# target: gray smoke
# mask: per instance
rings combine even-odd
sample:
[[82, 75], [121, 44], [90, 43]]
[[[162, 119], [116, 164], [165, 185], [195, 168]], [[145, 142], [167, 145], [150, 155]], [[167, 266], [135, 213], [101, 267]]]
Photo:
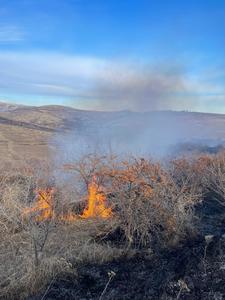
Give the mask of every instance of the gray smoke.
[[97, 102], [96, 108], [110, 110], [121, 110], [128, 109], [134, 111], [164, 110], [173, 109], [190, 109], [193, 105], [193, 100], [189, 101], [184, 101], [183, 95], [187, 92], [188, 86], [185, 71], [183, 67], [178, 65], [161, 65], [155, 66], [136, 64], [123, 66], [123, 64], [113, 65], [104, 70], [104, 77], [100, 80], [96, 80], [91, 91], [92, 96]]
[[152, 112], [136, 112], [122, 111], [124, 112], [102, 113], [96, 113], [92, 112], [86, 113], [85, 118], [79, 118], [82, 126], [74, 128], [74, 130], [66, 135], [57, 136], [56, 141], [59, 151], [60, 162], [71, 163], [77, 160], [84, 155], [92, 153], [103, 155], [112, 153], [122, 157], [129, 155], [135, 155], [160, 159], [172, 153], [175, 147], [184, 143], [207, 144], [219, 144], [219, 137], [216, 133], [216, 128], [212, 128], [209, 121], [211, 116], [200, 114], [181, 112], [164, 111]]

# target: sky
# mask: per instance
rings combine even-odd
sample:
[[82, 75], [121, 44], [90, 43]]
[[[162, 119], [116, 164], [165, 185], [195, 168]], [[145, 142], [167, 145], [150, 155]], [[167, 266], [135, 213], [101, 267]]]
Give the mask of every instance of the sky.
[[225, 0], [191, 0], [187, 1], [173, 0], [34, 0], [0, 0], [0, 101], [33, 105], [43, 105], [54, 104], [67, 105], [82, 109], [146, 111], [150, 110], [182, 110], [225, 113]]

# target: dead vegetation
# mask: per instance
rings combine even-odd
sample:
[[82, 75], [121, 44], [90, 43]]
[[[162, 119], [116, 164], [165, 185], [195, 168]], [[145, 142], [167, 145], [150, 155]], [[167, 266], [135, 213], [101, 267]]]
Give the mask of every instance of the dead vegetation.
[[[107, 262], [124, 257], [132, 257], [137, 252], [144, 251], [150, 253], [156, 253], [164, 249], [174, 249], [179, 245], [197, 234], [197, 217], [195, 213], [195, 208], [204, 198], [207, 193], [213, 193], [216, 201], [225, 204], [225, 153], [220, 153], [216, 155], [205, 155], [194, 158], [174, 160], [165, 166], [142, 158], [131, 157], [122, 161], [116, 156], [99, 157], [95, 155], [86, 156], [73, 164], [62, 166], [60, 172], [54, 173], [50, 167], [45, 165], [41, 166], [34, 163], [19, 170], [2, 171], [0, 179], [0, 299], [25, 299], [43, 289], [59, 274], [66, 273], [72, 273], [76, 278], [77, 266], [86, 263], [100, 263]], [[110, 209], [111, 214], [104, 218], [101, 214], [82, 219], [82, 213], [88, 204], [87, 195], [94, 176], [98, 194], [104, 195], [104, 209]], [[52, 215], [41, 220], [39, 210], [25, 215], [26, 209], [32, 207], [37, 201], [37, 189], [54, 188]], [[67, 214], [75, 216], [72, 220], [59, 217]], [[63, 181], [59, 174], [65, 173], [67, 177]]]

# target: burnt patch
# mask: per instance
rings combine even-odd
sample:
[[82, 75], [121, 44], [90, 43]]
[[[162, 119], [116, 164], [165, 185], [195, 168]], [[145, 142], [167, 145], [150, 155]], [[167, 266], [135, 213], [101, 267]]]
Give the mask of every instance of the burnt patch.
[[[105, 287], [107, 286], [103, 299], [111, 300], [114, 299], [179, 299], [210, 299], [225, 299], [223, 298], [212, 298], [215, 296], [225, 296], [225, 269], [224, 265], [225, 245], [224, 239], [220, 237], [220, 251], [216, 252], [206, 251], [206, 248], [218, 248], [218, 239], [213, 238], [209, 245], [203, 238], [198, 238], [197, 240], [188, 242], [178, 249], [168, 251], [164, 251], [148, 259], [143, 255], [137, 256], [130, 260], [124, 259], [102, 264], [90, 264], [79, 266], [77, 277], [60, 276], [53, 283], [45, 295], [45, 300], [60, 299], [100, 299]], [[35, 300], [42, 299], [43, 294], [41, 296], [29, 299]]]

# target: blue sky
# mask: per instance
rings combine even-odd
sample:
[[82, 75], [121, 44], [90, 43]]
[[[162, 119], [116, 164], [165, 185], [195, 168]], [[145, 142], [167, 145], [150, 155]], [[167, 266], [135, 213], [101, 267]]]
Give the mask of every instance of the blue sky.
[[49, 104], [64, 104], [86, 109], [114, 110], [125, 109], [140, 110], [163, 109], [178, 109], [219, 112], [225, 112], [225, 0], [158, 1], [130, 0], [6, 0], [0, 0], [0, 100], [34, 105]]

